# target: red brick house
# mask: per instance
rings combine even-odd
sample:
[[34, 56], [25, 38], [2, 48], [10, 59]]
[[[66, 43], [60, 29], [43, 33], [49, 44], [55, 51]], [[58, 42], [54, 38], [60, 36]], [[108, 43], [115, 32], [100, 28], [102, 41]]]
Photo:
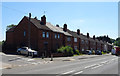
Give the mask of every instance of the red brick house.
[[[48, 56], [52, 53], [56, 52], [56, 50], [62, 46], [71, 46], [74, 50], [78, 49], [79, 51], [92, 50], [104, 50], [105, 47], [103, 42], [96, 39], [94, 35], [92, 39], [89, 35], [89, 33], [87, 33], [87, 36], [80, 33], [80, 31], [78, 28], [77, 32], [72, 31], [67, 28], [67, 24], [65, 24], [64, 23], [63, 28], [58, 25], [55, 26], [48, 22], [46, 22], [46, 18], [45, 15], [41, 17], [41, 20], [38, 20], [37, 17], [33, 18], [28, 17], [24, 16], [22, 20], [19, 22], [17, 26], [12, 28], [7, 31], [6, 32], [6, 43], [8, 47], [18, 48], [19, 47], [26, 46], [30, 46], [30, 48], [38, 51], [39, 55], [42, 55], [43, 53], [47, 56]], [[109, 51], [111, 49], [110, 45], [109, 47]], [[108, 47], [108, 44], [106, 44], [106, 47]], [[28, 29], [29, 27], [30, 29], [30, 30]]]

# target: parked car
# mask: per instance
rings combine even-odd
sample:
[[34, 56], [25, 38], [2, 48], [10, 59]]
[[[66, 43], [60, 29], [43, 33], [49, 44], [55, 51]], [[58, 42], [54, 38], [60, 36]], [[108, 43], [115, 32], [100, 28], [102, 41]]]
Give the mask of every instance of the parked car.
[[92, 53], [92, 51], [90, 50], [86, 50], [86, 54], [91, 55]]
[[24, 47], [17, 49], [17, 51], [18, 54], [23, 54], [27, 56], [33, 56], [31, 57], [37, 56], [37, 51], [31, 49], [27, 47]]
[[94, 54], [98, 55], [102, 55], [102, 52], [99, 50], [98, 50], [94, 52], [96, 53]]

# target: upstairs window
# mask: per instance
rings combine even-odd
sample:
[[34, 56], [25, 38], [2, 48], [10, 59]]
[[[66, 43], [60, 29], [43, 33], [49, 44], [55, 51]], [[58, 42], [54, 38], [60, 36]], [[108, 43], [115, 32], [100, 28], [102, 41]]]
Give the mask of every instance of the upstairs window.
[[77, 42], [77, 38], [74, 38], [74, 42]]
[[26, 36], [26, 31], [24, 31], [24, 36]]
[[43, 38], [45, 38], [45, 32], [43, 32]]
[[84, 40], [80, 41], [83, 43], [81, 44], [84, 44]]
[[47, 32], [46, 35], [47, 38], [49, 38], [49, 32]]
[[58, 40], [60, 38], [60, 34], [58, 34]]
[[86, 40], [86, 44], [88, 44], [88, 40]]
[[57, 38], [57, 34], [55, 34], [55, 40]]
[[67, 37], [67, 41], [71, 41], [71, 37]]

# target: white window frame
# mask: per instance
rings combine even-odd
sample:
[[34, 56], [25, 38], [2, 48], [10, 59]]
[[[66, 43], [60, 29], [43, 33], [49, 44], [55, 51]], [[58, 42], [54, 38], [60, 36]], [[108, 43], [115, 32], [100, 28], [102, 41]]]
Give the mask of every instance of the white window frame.
[[74, 49], [77, 50], [77, 46], [74, 46]]
[[49, 32], [47, 32], [46, 35], [47, 38], [49, 38]]
[[67, 37], [67, 41], [71, 41], [71, 37]]
[[74, 38], [74, 42], [77, 42], [77, 38]]
[[43, 38], [45, 38], [45, 32], [43, 32], [42, 35]]
[[84, 40], [81, 40], [81, 43], [84, 44]]
[[24, 31], [24, 38], [26, 35], [26, 31]]
[[60, 34], [58, 34], [58, 40], [60, 38]]
[[57, 39], [57, 34], [55, 34], [55, 39]]

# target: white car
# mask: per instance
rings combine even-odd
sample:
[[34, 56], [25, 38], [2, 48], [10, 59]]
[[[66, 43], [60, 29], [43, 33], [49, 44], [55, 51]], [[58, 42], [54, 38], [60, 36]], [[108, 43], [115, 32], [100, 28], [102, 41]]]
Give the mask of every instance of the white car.
[[33, 56], [31, 57], [37, 56], [37, 51], [30, 49], [27, 47], [24, 47], [17, 49], [17, 51], [18, 54], [23, 54], [29, 56]]

